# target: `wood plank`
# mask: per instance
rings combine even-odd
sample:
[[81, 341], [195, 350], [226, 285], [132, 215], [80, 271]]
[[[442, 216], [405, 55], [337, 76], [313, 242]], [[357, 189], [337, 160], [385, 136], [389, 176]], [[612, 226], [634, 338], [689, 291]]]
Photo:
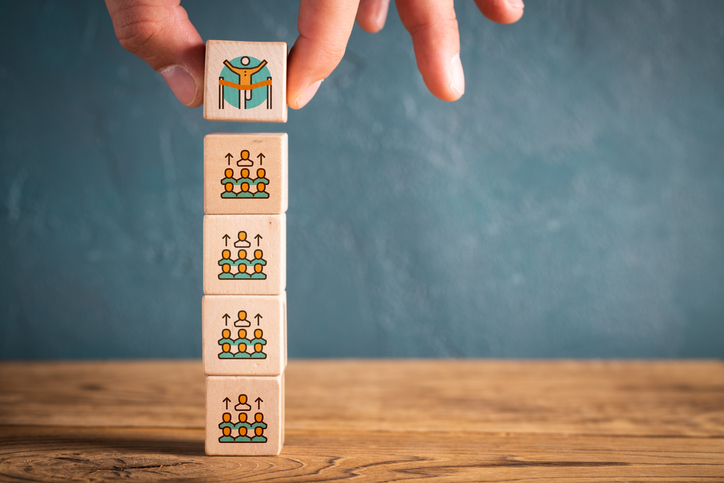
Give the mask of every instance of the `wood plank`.
[[528, 434], [487, 434], [436, 431], [408, 433], [368, 431], [357, 432], [345, 431], [324, 432], [288, 431], [286, 444], [280, 457], [206, 457], [203, 452], [204, 431], [196, 429], [100, 428], [17, 426], [0, 428], [0, 477], [3, 481], [176, 480], [207, 482], [225, 481], [321, 481], [356, 478], [366, 481], [418, 480], [447, 482], [524, 480], [594, 482], [617, 480], [634, 481], [721, 481], [724, 474], [724, 440], [720, 438], [676, 437], [632, 437]]
[[[724, 436], [724, 363], [717, 361], [630, 362], [401, 360], [397, 361], [292, 361], [288, 364], [286, 392], [287, 430], [328, 431], [337, 430], [503, 432], [683, 436]], [[92, 362], [0, 363], [0, 425], [33, 425], [198, 428], [204, 427], [204, 380], [201, 361], [96, 361]]]

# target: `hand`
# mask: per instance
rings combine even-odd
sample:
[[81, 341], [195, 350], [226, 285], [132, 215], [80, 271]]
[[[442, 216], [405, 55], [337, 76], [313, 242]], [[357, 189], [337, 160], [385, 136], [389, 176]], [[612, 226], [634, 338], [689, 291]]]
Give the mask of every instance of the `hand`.
[[[122, 46], [143, 59], [162, 75], [178, 99], [188, 107], [198, 107], [203, 101], [204, 63], [204, 43], [178, 0], [105, 0], [113, 21], [115, 32]], [[342, 59], [355, 20], [367, 32], [376, 33], [384, 26], [390, 0], [300, 0], [298, 27], [300, 34], [289, 54], [287, 97], [288, 106], [298, 110], [310, 101], [325, 78], [329, 76]], [[419, 69], [428, 88], [437, 98], [453, 102], [463, 95], [465, 86], [463, 70], [459, 55], [460, 49], [458, 26], [454, 9], [454, 0], [397, 0], [396, 4], [402, 22], [411, 35]], [[520, 19], [523, 13], [523, 0], [475, 0], [478, 7], [484, 15], [495, 22], [512, 23]]]

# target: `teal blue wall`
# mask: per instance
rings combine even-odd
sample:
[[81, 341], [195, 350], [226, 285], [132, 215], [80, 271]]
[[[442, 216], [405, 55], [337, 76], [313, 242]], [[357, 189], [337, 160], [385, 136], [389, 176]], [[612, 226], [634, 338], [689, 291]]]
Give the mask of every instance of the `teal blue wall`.
[[[410, 40], [393, 11], [382, 34], [371, 36], [355, 28], [344, 60], [307, 108], [290, 113], [287, 125], [212, 123], [179, 104], [157, 74], [118, 45], [102, 2], [2, 2], [0, 13], [0, 358], [199, 357], [201, 353], [202, 136], [211, 132], [286, 131], [290, 140], [290, 205], [288, 213], [289, 354], [294, 357], [724, 357], [724, 2], [683, 1], [529, 2], [524, 19], [514, 26], [496, 26], [478, 14], [472, 2], [457, 2], [468, 91], [460, 102], [448, 104], [431, 97], [417, 72]], [[297, 5], [286, 1], [198, 1], [183, 2], [203, 38], [294, 42]]]

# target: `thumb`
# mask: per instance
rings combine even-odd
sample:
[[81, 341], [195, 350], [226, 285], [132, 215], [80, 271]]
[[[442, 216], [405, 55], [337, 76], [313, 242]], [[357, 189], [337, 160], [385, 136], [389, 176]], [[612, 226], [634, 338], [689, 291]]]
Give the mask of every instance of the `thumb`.
[[106, 0], [106, 4], [113, 22], [115, 33], [121, 45], [127, 50], [143, 59], [162, 76], [181, 103], [195, 108], [203, 103], [204, 62], [205, 48], [202, 39], [190, 21], [184, 8], [180, 6], [180, 0]]

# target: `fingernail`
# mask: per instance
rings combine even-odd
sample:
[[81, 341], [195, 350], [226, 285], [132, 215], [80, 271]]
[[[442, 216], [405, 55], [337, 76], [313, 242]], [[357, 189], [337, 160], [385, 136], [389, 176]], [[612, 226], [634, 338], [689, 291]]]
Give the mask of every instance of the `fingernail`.
[[300, 97], [299, 97], [297, 102], [298, 108], [302, 108], [313, 98], [320, 86], [323, 80], [319, 80], [308, 87]]
[[389, 0], [383, 0], [378, 2], [376, 15], [376, 23], [380, 31], [384, 27], [386, 20], [387, 14], [389, 7]]
[[167, 83], [180, 102], [186, 105], [190, 105], [194, 100], [196, 96], [196, 85], [194, 80], [187, 70], [179, 65], [172, 65], [158, 71]]
[[465, 87], [465, 81], [463, 68], [460, 57], [459, 53], [452, 58], [450, 66], [450, 76], [451, 80], [450, 85], [451, 89], [460, 96], [464, 95]]
[[523, 0], [507, 0], [507, 4], [511, 7], [519, 9], [524, 9], [524, 4]]

